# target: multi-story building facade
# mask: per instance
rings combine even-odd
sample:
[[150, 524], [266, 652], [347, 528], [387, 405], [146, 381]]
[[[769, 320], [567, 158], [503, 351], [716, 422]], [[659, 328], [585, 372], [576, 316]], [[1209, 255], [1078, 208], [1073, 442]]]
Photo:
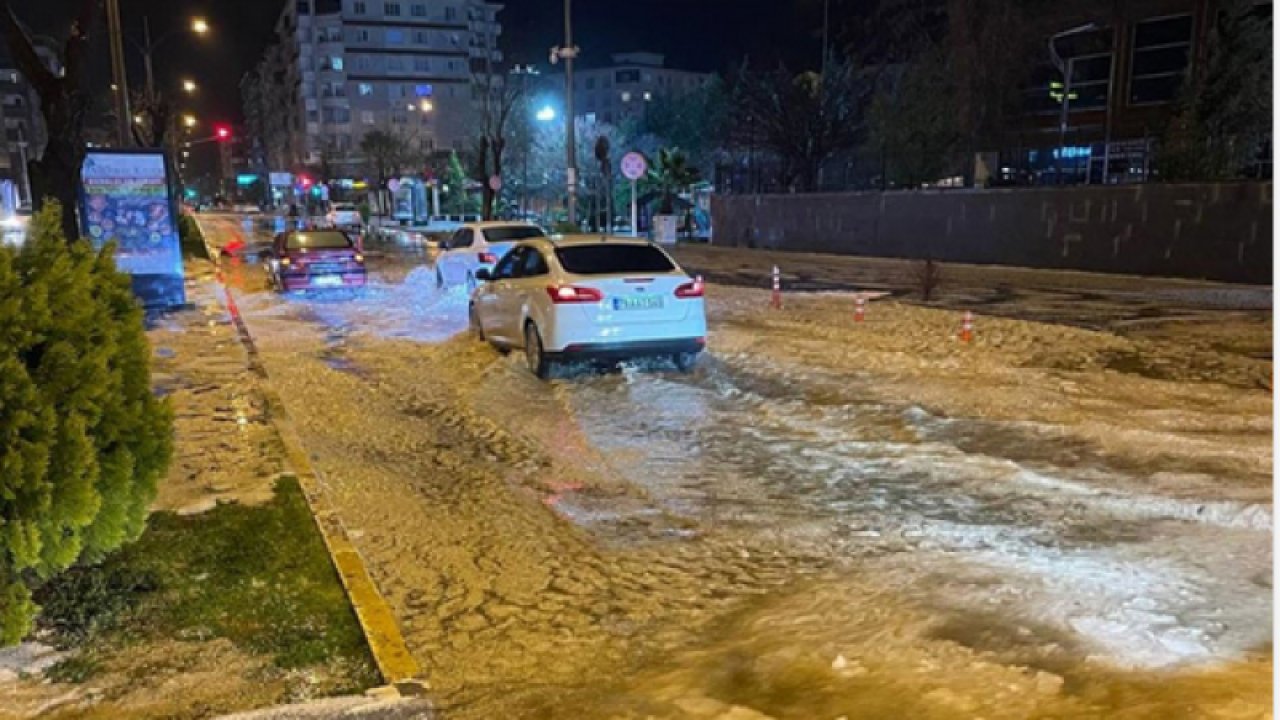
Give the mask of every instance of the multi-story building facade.
[[[252, 132], [260, 132], [271, 169], [294, 169], [299, 165], [332, 167], [333, 172], [350, 177], [361, 170], [360, 141], [370, 130], [394, 132], [427, 153], [467, 147], [473, 132], [477, 78], [491, 67], [496, 73], [502, 57], [497, 48], [501, 27], [496, 16], [503, 6], [481, 0], [290, 0], [277, 21], [277, 43], [269, 49], [250, 84], [259, 85], [245, 95], [269, 113], [246, 107]], [[286, 120], [273, 127], [269, 116], [282, 112]], [[262, 117], [254, 129], [254, 114]]]
[[[1024, 119], [1017, 131], [1018, 153], [1001, 159], [1001, 163], [1027, 168], [1043, 182], [1112, 183], [1148, 180], [1154, 146], [1175, 111], [1182, 87], [1197, 73], [1205, 71], [1207, 52], [1221, 5], [1220, 0], [1091, 0], [1059, 5], [1055, 11], [1037, 17], [1035, 30], [1044, 39], [1043, 59], [1026, 91]], [[1267, 0], [1254, 3], [1259, 16], [1270, 19], [1272, 3]]]
[[[0, 153], [0, 182], [5, 182], [7, 188], [0, 203], [9, 206], [30, 207], [32, 200], [26, 162], [31, 159], [41, 157], [47, 142], [47, 136], [40, 110], [39, 98], [34, 89], [16, 68], [0, 43], [0, 120], [3, 124], [3, 149]], [[36, 51], [46, 66], [56, 73], [59, 67], [56, 45], [50, 38], [38, 37], [33, 39]]]
[[[661, 96], [674, 96], [700, 88], [711, 80], [711, 74], [664, 67], [664, 55], [648, 52], [613, 53], [610, 66], [574, 68], [574, 115], [587, 120], [615, 124], [643, 117], [647, 103]], [[543, 90], [551, 101], [563, 107], [565, 79], [563, 73], [551, 73], [543, 76]]]

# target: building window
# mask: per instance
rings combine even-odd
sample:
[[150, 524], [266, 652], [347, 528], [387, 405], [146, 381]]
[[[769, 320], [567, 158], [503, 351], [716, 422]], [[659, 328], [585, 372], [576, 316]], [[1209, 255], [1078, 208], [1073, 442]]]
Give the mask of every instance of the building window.
[[367, 4], [362, 0], [356, 0], [353, 4], [353, 11], [355, 15], [363, 15], [367, 14]]
[[585, 86], [587, 90], [593, 90], [595, 87], [595, 77], [589, 77], [585, 79]]
[[401, 7], [399, 2], [385, 2], [383, 5], [385, 16], [396, 17], [401, 16]]
[[358, 87], [358, 92], [360, 96], [372, 96], [374, 91], [373, 85], [370, 83], [360, 83]]
[[356, 56], [354, 60], [355, 68], [359, 71], [366, 71], [371, 70], [372, 64], [371, 58], [367, 56]]
[[632, 96], [630, 91], [623, 91], [620, 95], [622, 102], [626, 103], [631, 101]]
[[455, 46], [460, 46], [461, 42], [460, 37], [458, 33], [453, 33], [451, 36], [451, 43]]
[[367, 125], [373, 125], [375, 121], [374, 112], [366, 110], [360, 112], [360, 119], [361, 123]]
[[386, 30], [385, 39], [388, 44], [403, 44], [405, 36], [403, 30]]
[[330, 58], [329, 63], [331, 69], [337, 71], [344, 71], [344, 62], [343, 57], [335, 56]]
[[619, 70], [615, 72], [615, 82], [619, 84], [635, 83], [639, 82], [640, 76], [639, 70]]
[[1136, 24], [1134, 33], [1129, 102], [1133, 104], [1166, 103], [1175, 99], [1189, 68], [1193, 25], [1190, 14], [1142, 21]]
[[450, 6], [445, 8], [445, 21], [456, 21], [457, 17], [457, 8]]
[[416, 3], [411, 6], [411, 15], [414, 17], [426, 17], [426, 5], [421, 3]]
[[421, 30], [416, 30], [414, 34], [414, 42], [418, 44], [425, 45], [429, 44], [429, 35], [427, 31]]
[[430, 59], [425, 57], [414, 57], [414, 71], [423, 73], [430, 72]]
[[415, 86], [415, 96], [422, 98], [428, 98], [433, 96], [433, 86], [430, 84], [419, 84]]
[[652, 93], [646, 90], [643, 94], [643, 99], [646, 101], [652, 101], [653, 97]]
[[355, 41], [363, 43], [367, 43], [371, 41], [371, 35], [369, 29], [358, 29], [355, 33]]
[[387, 57], [386, 64], [387, 70], [390, 72], [399, 72], [403, 70], [401, 57], [396, 56]]

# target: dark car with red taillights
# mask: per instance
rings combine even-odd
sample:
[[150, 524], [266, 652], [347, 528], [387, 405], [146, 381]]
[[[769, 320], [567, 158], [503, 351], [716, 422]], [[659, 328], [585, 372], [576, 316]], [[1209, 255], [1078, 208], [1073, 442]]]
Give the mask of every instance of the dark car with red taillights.
[[264, 254], [268, 274], [274, 286], [282, 292], [295, 291], [363, 288], [366, 282], [366, 270], [362, 253], [350, 236], [340, 230], [328, 229], [286, 231], [277, 235], [269, 252]]

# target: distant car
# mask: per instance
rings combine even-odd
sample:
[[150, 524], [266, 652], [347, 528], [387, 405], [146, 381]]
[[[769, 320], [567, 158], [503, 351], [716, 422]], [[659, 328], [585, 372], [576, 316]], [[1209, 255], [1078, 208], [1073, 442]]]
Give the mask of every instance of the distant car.
[[545, 233], [538, 226], [524, 222], [489, 221], [469, 223], [460, 228], [447, 238], [436, 261], [437, 285], [443, 287], [465, 285], [470, 291], [477, 286], [477, 271], [482, 270], [492, 270], [496, 264], [518, 241], [531, 238], [545, 237]]
[[356, 205], [348, 203], [335, 203], [326, 215], [327, 223], [332, 227], [341, 229], [346, 228], [358, 229], [364, 227], [363, 219]]
[[270, 250], [264, 254], [268, 276], [273, 286], [281, 292], [333, 289], [362, 289], [366, 283], [366, 270], [363, 256], [351, 238], [344, 232], [334, 229], [313, 230], [290, 230], [277, 234]]
[[478, 215], [470, 214], [455, 214], [451, 215], [436, 215], [430, 217], [424, 231], [430, 233], [454, 232], [465, 224], [470, 223], [480, 222], [482, 218]]
[[702, 281], [688, 276], [663, 249], [642, 240], [622, 238], [603, 240], [594, 236], [573, 236], [556, 240], [540, 237], [519, 242], [491, 271], [482, 268], [477, 275], [483, 282], [473, 294], [469, 307], [470, 326], [475, 336], [502, 348], [523, 348], [528, 367], [538, 378], [546, 378], [556, 362], [582, 359], [615, 361], [643, 357], [668, 357], [683, 371], [692, 368], [705, 345], [706, 323]]

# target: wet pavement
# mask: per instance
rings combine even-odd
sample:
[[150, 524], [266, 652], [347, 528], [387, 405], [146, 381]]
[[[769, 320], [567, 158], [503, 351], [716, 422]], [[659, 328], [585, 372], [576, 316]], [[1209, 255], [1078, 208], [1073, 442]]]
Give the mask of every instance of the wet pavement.
[[[939, 311], [877, 305], [863, 337], [832, 324], [850, 298], [836, 294], [798, 299], [776, 318], [762, 317], [764, 293], [720, 286], [710, 292], [711, 351], [689, 375], [659, 363], [606, 372], [577, 367], [549, 384], [534, 379], [515, 355], [505, 356], [466, 337], [466, 298], [460, 290], [437, 290], [430, 255], [419, 248], [370, 245], [371, 286], [361, 296], [283, 298], [267, 291], [252, 253], [267, 235], [252, 223], [213, 216], [202, 221], [216, 245], [243, 239], [247, 249], [223, 265], [262, 358], [342, 518], [398, 618], [445, 717], [847, 717], [1263, 717], [1270, 704], [1271, 532], [1269, 393], [1222, 385], [1168, 381], [1111, 372], [1097, 358], [1134, 348], [1108, 335], [984, 319], [982, 348], [958, 349]], [[1079, 353], [1066, 367], [1041, 362], [1045, 345]]]

